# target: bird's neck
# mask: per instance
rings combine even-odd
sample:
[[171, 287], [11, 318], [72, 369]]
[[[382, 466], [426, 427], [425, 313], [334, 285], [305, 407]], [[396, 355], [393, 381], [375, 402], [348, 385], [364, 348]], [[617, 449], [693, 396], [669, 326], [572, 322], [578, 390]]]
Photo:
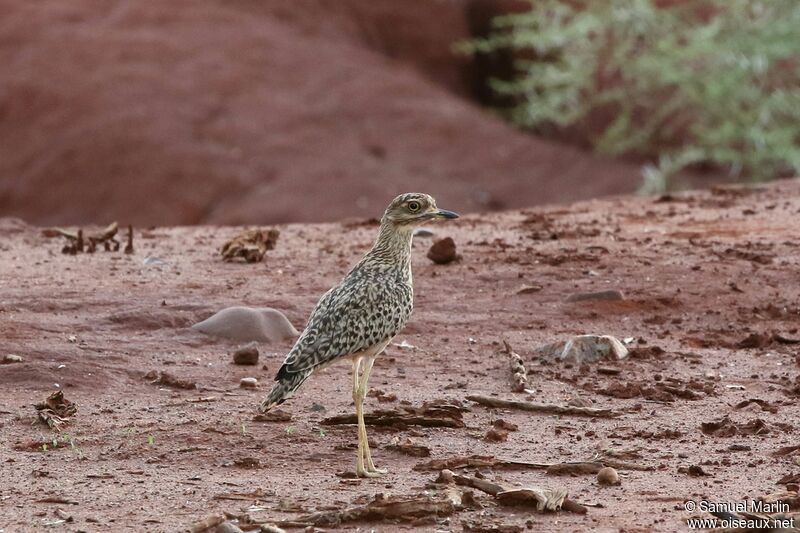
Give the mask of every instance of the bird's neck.
[[384, 220], [381, 225], [379, 233], [373, 246], [361, 262], [363, 266], [385, 271], [396, 270], [410, 279], [411, 244], [413, 235], [413, 227], [405, 225], [397, 225], [390, 221]]

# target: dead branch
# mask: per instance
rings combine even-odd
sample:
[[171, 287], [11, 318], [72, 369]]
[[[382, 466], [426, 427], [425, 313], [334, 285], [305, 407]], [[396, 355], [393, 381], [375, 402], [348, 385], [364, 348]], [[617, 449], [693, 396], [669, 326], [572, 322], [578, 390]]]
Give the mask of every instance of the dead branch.
[[418, 464], [412, 468], [416, 471], [430, 471], [453, 470], [463, 468], [478, 468], [495, 466], [497, 462], [493, 456], [480, 456], [474, 455], [472, 456], [459, 456], [443, 459], [436, 459], [423, 463]]
[[[55, 237], [60, 236], [66, 238], [68, 242], [62, 249], [62, 253], [74, 255], [82, 252], [95, 253], [98, 244], [103, 244], [105, 251], [111, 250], [113, 245], [113, 250], [116, 251], [120, 248], [120, 243], [115, 237], [118, 231], [118, 224], [116, 221], [97, 233], [91, 234], [86, 236], [85, 243], [83, 230], [79, 229], [76, 233], [60, 228], [49, 228], [42, 231], [43, 236], [48, 237]], [[129, 245], [132, 251], [132, 227], [129, 225]]]
[[133, 232], [132, 225], [128, 224], [128, 230], [127, 243], [125, 247], [124, 252], [126, 254], [131, 254], [134, 252], [133, 243]]
[[47, 497], [35, 500], [36, 503], [49, 503], [71, 505], [79, 505], [79, 502], [62, 497], [56, 496]]
[[536, 487], [516, 487], [505, 484], [500, 484], [479, 478], [462, 475], [454, 474], [453, 478], [457, 485], [466, 486], [480, 490], [495, 497], [500, 504], [507, 505], [532, 505], [539, 511], [555, 511], [562, 510], [582, 514], [588, 512], [586, 507], [568, 499], [566, 489], [543, 489]]
[[298, 524], [303, 524], [319, 527], [336, 527], [343, 523], [361, 520], [373, 520], [412, 521], [426, 517], [442, 517], [452, 515], [456, 508], [448, 498], [433, 498], [423, 495], [386, 497], [382, 494], [378, 494], [375, 499], [366, 504], [338, 510], [318, 512], [300, 517], [290, 521], [277, 522], [277, 526], [294, 527]]
[[208, 530], [221, 524], [226, 520], [225, 516], [221, 515], [212, 515], [208, 517], [191, 525], [188, 530], [191, 533], [201, 533]]
[[556, 463], [536, 463], [512, 460], [499, 459], [492, 456], [474, 456], [458, 456], [442, 459], [436, 459], [423, 463], [417, 464], [413, 469], [417, 471], [430, 471], [453, 470], [465, 468], [481, 468], [488, 467], [515, 470], [545, 470], [547, 474], [553, 475], [576, 474], [595, 474], [604, 467], [608, 466], [621, 470], [652, 471], [654, 467], [618, 460], [598, 455], [587, 461]]
[[466, 399], [487, 407], [518, 409], [532, 412], [571, 416], [584, 416], [602, 418], [612, 418], [622, 416], [619, 412], [609, 409], [568, 406], [562, 406], [551, 404], [539, 404], [525, 401], [505, 400], [484, 396], [470, 395]]
[[[441, 427], [460, 428], [465, 427], [462, 412], [466, 409], [460, 406], [438, 402], [425, 402], [422, 406], [416, 408], [404, 406], [402, 411], [397, 409], [387, 410], [378, 410], [364, 415], [365, 425], [382, 426], [410, 426]], [[326, 425], [357, 424], [356, 414], [349, 414], [325, 418], [319, 423]]]

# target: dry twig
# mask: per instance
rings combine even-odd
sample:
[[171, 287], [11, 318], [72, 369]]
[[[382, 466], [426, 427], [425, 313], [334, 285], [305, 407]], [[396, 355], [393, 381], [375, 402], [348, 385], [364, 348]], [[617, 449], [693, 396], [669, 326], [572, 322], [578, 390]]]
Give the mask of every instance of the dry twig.
[[518, 409], [533, 412], [549, 414], [593, 417], [602, 418], [614, 418], [622, 415], [618, 412], [610, 409], [584, 407], [566, 406], [562, 406], [550, 404], [538, 404], [526, 401], [506, 400], [484, 396], [476, 395], [470, 395], [466, 399], [487, 407]]
[[[364, 415], [364, 421], [366, 425], [381, 426], [408, 426], [413, 425], [431, 427], [443, 427], [458, 428], [465, 427], [462, 412], [467, 409], [456, 405], [433, 402], [426, 402], [420, 407], [415, 408], [404, 406], [402, 411], [397, 409], [387, 410], [378, 410]], [[357, 424], [356, 414], [329, 417], [324, 419], [320, 423], [324, 425]]]
[[454, 513], [455, 507], [450, 499], [442, 498], [433, 498], [423, 495], [401, 496], [386, 497], [382, 494], [378, 494], [373, 500], [366, 504], [338, 510], [319, 512], [303, 516], [293, 520], [284, 522], [278, 522], [278, 526], [291, 527], [302, 524], [320, 527], [336, 527], [343, 523], [361, 520], [379, 520], [414, 521], [428, 517], [441, 517], [448, 516]]

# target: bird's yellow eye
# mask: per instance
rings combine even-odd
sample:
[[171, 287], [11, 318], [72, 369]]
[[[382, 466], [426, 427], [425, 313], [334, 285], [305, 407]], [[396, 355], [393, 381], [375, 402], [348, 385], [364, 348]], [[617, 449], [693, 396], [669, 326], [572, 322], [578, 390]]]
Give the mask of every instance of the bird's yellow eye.
[[415, 201], [412, 201], [408, 203], [408, 208], [411, 212], [415, 212], [419, 211], [420, 207], [421, 207], [419, 202]]

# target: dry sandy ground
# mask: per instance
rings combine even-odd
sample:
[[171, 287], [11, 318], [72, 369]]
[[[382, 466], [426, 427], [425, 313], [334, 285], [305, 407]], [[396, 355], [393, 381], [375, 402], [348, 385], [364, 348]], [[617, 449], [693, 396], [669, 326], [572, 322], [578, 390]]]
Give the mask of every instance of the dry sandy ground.
[[[544, 470], [479, 468], [486, 479], [568, 490], [571, 499], [591, 506], [587, 514], [547, 513], [497, 506], [492, 497], [475, 490], [477, 505], [413, 524], [372, 519], [339, 525], [344, 529], [461, 531], [465, 524], [504, 525], [543, 531], [685, 531], [686, 498], [736, 502], [784, 490], [780, 478], [800, 472], [796, 453], [772, 456], [780, 448], [797, 444], [798, 346], [800, 315], [797, 278], [800, 255], [800, 182], [791, 181], [753, 190], [722, 189], [663, 198], [624, 198], [467, 217], [433, 231], [454, 237], [464, 258], [453, 265], [434, 265], [424, 256], [431, 238], [415, 241], [416, 310], [411, 322], [396, 342], [376, 364], [371, 384], [384, 398], [368, 397], [367, 412], [438, 400], [465, 404], [464, 427], [370, 427], [375, 463], [390, 470], [383, 478], [357, 481], [336, 474], [354, 469], [355, 427], [320, 424], [328, 416], [351, 413], [349, 365], [342, 362], [316, 374], [284, 408], [292, 420], [275, 422], [254, 421], [255, 409], [290, 344], [263, 346], [259, 367], [234, 366], [229, 355], [236, 345], [195, 334], [186, 326], [224, 307], [241, 304], [278, 307], [300, 328], [319, 295], [339, 279], [370, 244], [376, 229], [370, 222], [284, 226], [277, 246], [261, 264], [223, 264], [216, 251], [238, 228], [152, 228], [137, 233], [135, 253], [60, 254], [61, 243], [11, 218], [0, 222], [0, 355], [19, 354], [24, 362], [0, 366], [0, 531], [52, 531], [179, 531], [213, 513], [248, 511], [254, 520], [287, 521], [315, 511], [339, 509], [383, 495], [442, 497], [446, 488], [430, 485], [438, 473], [413, 469], [429, 459], [475, 454], [540, 463], [585, 460], [603, 449], [652, 470], [621, 470], [622, 484], [611, 488], [598, 485], [594, 475], [548, 475]], [[634, 337], [634, 354], [626, 360], [580, 365], [546, 362], [533, 355], [536, 347], [578, 332]], [[623, 412], [613, 420], [484, 408], [464, 399], [474, 394], [558, 404], [574, 402]], [[36, 422], [33, 404], [59, 388], [79, 409], [59, 434]], [[511, 392], [508, 358], [499, 349], [503, 338], [523, 357], [530, 373], [531, 394]], [[195, 391], [152, 385], [143, 376], [155, 369], [198, 383]], [[624, 291], [625, 300], [564, 303], [570, 294], [612, 288]], [[504, 442], [486, 442], [484, 436], [498, 418], [519, 426]], [[399, 438], [430, 448], [430, 457], [413, 457], [390, 447]], [[700, 424], [730, 417], [723, 431], [706, 435]], [[238, 388], [243, 376], [260, 378], [257, 391]], [[147, 255], [163, 259], [164, 265], [144, 265]], [[692, 476], [686, 469], [698, 465], [707, 476]], [[517, 291], [537, 284], [542, 290]]]

